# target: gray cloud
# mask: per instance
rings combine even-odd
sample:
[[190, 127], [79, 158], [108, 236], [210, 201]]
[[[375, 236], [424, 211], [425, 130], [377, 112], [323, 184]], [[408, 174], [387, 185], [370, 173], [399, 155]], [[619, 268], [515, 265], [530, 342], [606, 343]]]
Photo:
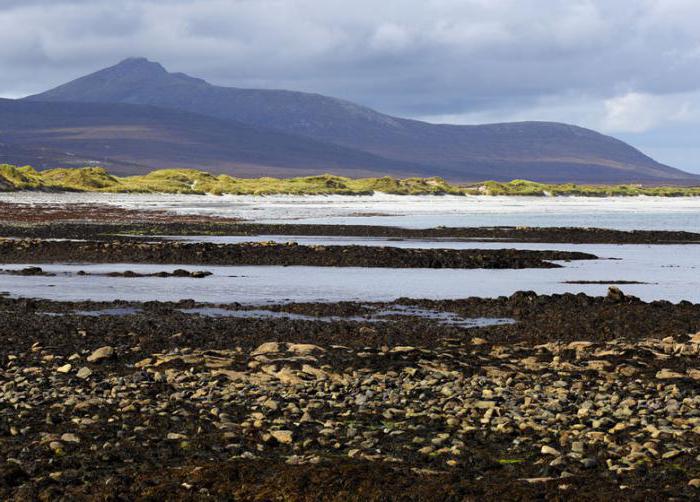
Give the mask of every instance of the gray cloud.
[[15, 96], [37, 92], [136, 54], [160, 61], [172, 71], [183, 71], [222, 85], [288, 88], [322, 93], [350, 99], [390, 113], [457, 122], [484, 120], [547, 119], [571, 122], [649, 140], [649, 131], [685, 126], [700, 129], [700, 32], [696, 29], [700, 6], [696, 0], [401, 0], [164, 0], [3, 0], [0, 11], [0, 95]]

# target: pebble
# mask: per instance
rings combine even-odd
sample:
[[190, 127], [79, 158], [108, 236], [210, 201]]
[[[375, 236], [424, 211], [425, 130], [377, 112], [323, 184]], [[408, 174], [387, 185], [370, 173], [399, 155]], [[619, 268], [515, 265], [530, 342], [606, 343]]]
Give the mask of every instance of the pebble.
[[61, 437], [61, 441], [68, 443], [80, 443], [80, 440], [78, 436], [72, 433], [63, 433]]
[[541, 453], [543, 454], [556, 456], [560, 456], [561, 454], [559, 451], [554, 448], [547, 445], [545, 445], [541, 447]]
[[115, 351], [113, 347], [109, 346], [106, 346], [99, 348], [92, 352], [87, 358], [87, 362], [99, 362], [114, 357]]
[[87, 367], [82, 367], [76, 374], [77, 377], [81, 379], [85, 379], [89, 378], [92, 374], [93, 373], [91, 369]]
[[293, 441], [293, 435], [292, 431], [286, 430], [274, 430], [270, 431], [270, 435], [278, 442], [282, 444], [291, 444]]

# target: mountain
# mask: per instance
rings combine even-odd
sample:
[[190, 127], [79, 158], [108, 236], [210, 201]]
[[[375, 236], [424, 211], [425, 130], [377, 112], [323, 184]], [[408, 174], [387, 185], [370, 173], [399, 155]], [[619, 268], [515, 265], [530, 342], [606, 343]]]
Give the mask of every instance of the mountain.
[[318, 174], [330, 171], [346, 172], [358, 177], [378, 172], [418, 174], [422, 166], [376, 156], [368, 153], [271, 130], [263, 130], [246, 125], [182, 111], [149, 106], [107, 103], [42, 102], [0, 99], [0, 163], [29, 164], [39, 168], [102, 165], [117, 174], [137, 174], [149, 171], [155, 167], [202, 167], [249, 176], [259, 176], [261, 171], [271, 175]]
[[[467, 126], [434, 124], [394, 117], [342, 100], [316, 94], [279, 90], [242, 89], [216, 86], [181, 73], [170, 73], [159, 64], [143, 58], [130, 58], [116, 65], [78, 79], [43, 93], [25, 98], [25, 102], [114, 103], [174, 109], [255, 128], [269, 135], [270, 145], [274, 145], [272, 131], [309, 139], [321, 144], [345, 148], [357, 155], [362, 151], [377, 163], [365, 167], [376, 173], [397, 173], [384, 164], [393, 160], [395, 169], [407, 168], [402, 174], [439, 175], [458, 182], [485, 179], [507, 180], [521, 178], [550, 182], [566, 181], [596, 183], [625, 182], [697, 182], [697, 177], [659, 163], [623, 142], [588, 129], [565, 124], [545, 122], [526, 122]], [[357, 161], [340, 159], [338, 165], [329, 165], [328, 169], [344, 173]]]

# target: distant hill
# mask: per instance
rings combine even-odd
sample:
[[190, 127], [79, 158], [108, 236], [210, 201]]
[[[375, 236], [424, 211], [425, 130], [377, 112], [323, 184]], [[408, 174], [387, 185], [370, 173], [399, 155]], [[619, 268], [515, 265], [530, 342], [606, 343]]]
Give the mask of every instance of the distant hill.
[[319, 174], [330, 171], [344, 172], [358, 176], [381, 173], [398, 173], [419, 174], [421, 166], [391, 159], [384, 159], [369, 153], [272, 130], [262, 130], [246, 125], [182, 111], [149, 106], [105, 103], [38, 102], [0, 99], [0, 162], [45, 168], [101, 165], [118, 174], [133, 174], [144, 173], [156, 167], [199, 167], [246, 176]]
[[[37, 95], [26, 98], [21, 103], [41, 102], [122, 104], [131, 106], [129, 113], [161, 117], [154, 108], [138, 111], [144, 105], [198, 114], [196, 133], [208, 136], [206, 149], [195, 141], [179, 161], [235, 173], [242, 162], [262, 176], [273, 166], [275, 174], [302, 167], [305, 153], [309, 154], [308, 168], [313, 172], [323, 154], [332, 162], [325, 170], [347, 175], [358, 169], [375, 174], [441, 176], [454, 181], [529, 179], [548, 182], [618, 183], [623, 182], [661, 183], [697, 183], [700, 178], [659, 163], [623, 142], [588, 129], [560, 123], [528, 122], [467, 126], [439, 125], [393, 117], [340, 99], [300, 92], [219, 87], [181, 73], [169, 73], [160, 64], [141, 58], [130, 58], [118, 64]], [[103, 154], [152, 167], [171, 166], [174, 156], [156, 137], [152, 146], [141, 145], [139, 151], [126, 151], [134, 143], [125, 143], [114, 127], [111, 136], [107, 135], [108, 124], [104, 124], [102, 134], [105, 141], [115, 139], [108, 152], [96, 148]], [[286, 162], [281, 157], [294, 140], [301, 147]], [[246, 142], [246, 149], [234, 148], [240, 137], [256, 136], [256, 141]], [[95, 150], [84, 141], [77, 150], [94, 154]], [[185, 137], [189, 136], [188, 124], [181, 123], [178, 132]], [[227, 161], [204, 149], [232, 155]], [[265, 158], [272, 152], [276, 153], [274, 164]], [[51, 147], [62, 148], [61, 142], [53, 142]], [[219, 121], [205, 123], [204, 116]], [[80, 113], [90, 113], [90, 108], [83, 108]], [[206, 126], [219, 130], [205, 132]], [[137, 158], [142, 149], [146, 156]]]

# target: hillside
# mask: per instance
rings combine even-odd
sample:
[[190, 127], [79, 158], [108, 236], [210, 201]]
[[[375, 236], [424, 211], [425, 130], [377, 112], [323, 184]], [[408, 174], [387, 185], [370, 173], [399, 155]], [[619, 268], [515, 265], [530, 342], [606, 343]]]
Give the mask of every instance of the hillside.
[[37, 102], [0, 99], [0, 160], [14, 164], [31, 164], [39, 168], [99, 165], [121, 174], [138, 174], [163, 166], [179, 168], [195, 166], [245, 176], [256, 176], [262, 173], [281, 176], [322, 173], [333, 170], [357, 176], [379, 174], [419, 174], [425, 170], [424, 166], [379, 157], [368, 153], [310, 139], [182, 111], [141, 105], [102, 103], [87, 103]]
[[[25, 100], [32, 101], [57, 102], [112, 103], [155, 106], [186, 111], [219, 119], [295, 135], [369, 154], [379, 158], [412, 165], [397, 167], [402, 175], [442, 176], [455, 181], [472, 181], [486, 179], [508, 180], [522, 178], [553, 182], [565, 181], [599, 183], [642, 182], [647, 183], [692, 183], [696, 177], [656, 162], [636, 149], [614, 138], [583, 128], [565, 124], [542, 122], [529, 122], [467, 126], [439, 125], [393, 117], [343, 100], [314, 94], [279, 90], [246, 89], [219, 87], [181, 73], [169, 73], [160, 64], [141, 58], [133, 58]], [[350, 158], [328, 168], [343, 173], [353, 162]], [[378, 162], [371, 170], [377, 173], [393, 173]]]
[[237, 178], [226, 175], [213, 175], [204, 171], [188, 169], [166, 169], [153, 171], [144, 175], [121, 177], [109, 173], [103, 168], [90, 167], [77, 169], [61, 168], [39, 171], [27, 166], [0, 165], [0, 191], [40, 190], [45, 191], [75, 191], [121, 193], [151, 193], [258, 195], [288, 194], [295, 195], [370, 195], [378, 192], [399, 195], [478, 195], [543, 196], [572, 195], [597, 197], [604, 196], [700, 196], [700, 188], [664, 187], [646, 187], [626, 185], [606, 186], [590, 186], [570, 184], [551, 185], [521, 180], [504, 183], [488, 181], [474, 185], [463, 186], [451, 184], [440, 178], [415, 178], [399, 179], [390, 177], [372, 178], [348, 178], [329, 174], [294, 178]]

